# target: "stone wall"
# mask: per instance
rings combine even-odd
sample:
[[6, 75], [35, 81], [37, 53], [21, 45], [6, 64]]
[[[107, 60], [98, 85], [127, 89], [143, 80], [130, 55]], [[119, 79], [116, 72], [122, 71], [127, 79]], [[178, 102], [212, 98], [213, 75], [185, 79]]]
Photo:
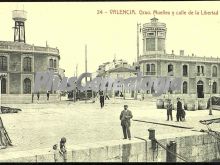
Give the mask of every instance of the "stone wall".
[[[160, 146], [156, 147], [156, 149], [153, 153], [151, 142], [146, 135], [146, 137], [140, 137], [148, 140], [143, 140], [135, 138], [130, 141], [128, 140], [115, 140], [103, 142], [91, 143], [69, 146], [67, 144], [67, 162], [166, 162], [167, 158], [167, 151]], [[215, 138], [205, 133], [195, 132], [190, 132], [189, 130], [188, 134], [184, 133], [177, 135], [173, 134], [166, 138], [160, 137], [156, 135], [156, 139], [160, 142], [159, 143], [165, 146], [173, 139], [176, 143], [176, 152], [185, 158], [188, 162], [209, 161], [220, 159], [220, 154], [217, 143]], [[0, 162], [54, 162], [56, 157], [58, 162], [62, 162], [64, 161], [63, 157], [59, 154], [52, 152], [52, 145], [50, 149], [39, 149], [28, 151], [13, 152], [9, 152], [2, 154], [1, 153]], [[176, 158], [177, 162], [183, 162], [183, 160]]]

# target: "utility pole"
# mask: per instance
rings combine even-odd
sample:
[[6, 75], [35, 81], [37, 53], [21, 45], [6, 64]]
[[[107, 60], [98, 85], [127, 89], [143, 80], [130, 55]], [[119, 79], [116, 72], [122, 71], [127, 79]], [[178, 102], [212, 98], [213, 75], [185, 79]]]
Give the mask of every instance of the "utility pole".
[[[85, 73], [87, 73], [87, 45], [85, 45]], [[85, 104], [87, 101], [87, 90], [85, 91], [86, 93], [85, 94], [86, 98], [85, 99]], [[87, 85], [87, 77], [85, 77], [85, 82]]]
[[[137, 71], [139, 71], [140, 67], [139, 66], [139, 35], [141, 28], [140, 30], [140, 25], [142, 24], [138, 23], [137, 24]], [[136, 101], [137, 99], [138, 92], [136, 87], [134, 88], [136, 88], [134, 92], [135, 92], [135, 96], [134, 97]], [[137, 87], [137, 83], [136, 81], [136, 85]], [[138, 77], [138, 72], [137, 74]]]
[[210, 102], [209, 111], [209, 115], [213, 115], [212, 112], [212, 89], [213, 81], [211, 80], [209, 80], [210, 90]]
[[76, 64], [76, 77], [78, 77], [78, 64]]
[[137, 24], [137, 64], [140, 64], [138, 63], [139, 61], [139, 36], [140, 30], [139, 26], [142, 24], [138, 23]]

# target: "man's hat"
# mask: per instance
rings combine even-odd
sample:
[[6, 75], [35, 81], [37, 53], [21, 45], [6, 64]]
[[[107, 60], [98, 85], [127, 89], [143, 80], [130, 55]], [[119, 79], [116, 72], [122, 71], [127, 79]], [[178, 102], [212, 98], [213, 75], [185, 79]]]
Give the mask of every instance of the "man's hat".
[[128, 107], [128, 105], [124, 105], [124, 107]]

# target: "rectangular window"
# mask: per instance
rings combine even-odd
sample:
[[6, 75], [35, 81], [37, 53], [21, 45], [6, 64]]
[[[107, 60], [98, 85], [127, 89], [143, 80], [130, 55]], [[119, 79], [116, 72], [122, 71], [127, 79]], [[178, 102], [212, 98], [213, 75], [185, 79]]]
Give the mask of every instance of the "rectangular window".
[[151, 32], [147, 33], [147, 36], [154, 36], [156, 34], [154, 32]]
[[0, 71], [7, 71], [7, 57], [3, 56], [0, 56]]
[[52, 68], [53, 68], [53, 59], [50, 59], [49, 62], [49, 67]]
[[32, 63], [31, 65], [31, 58], [29, 57], [25, 57], [23, 60], [23, 70], [26, 72], [31, 72], [32, 68], [31, 70]]
[[54, 68], [57, 68], [57, 63], [55, 59], [54, 62]]
[[183, 76], [188, 76], [188, 70], [187, 65], [183, 65]]

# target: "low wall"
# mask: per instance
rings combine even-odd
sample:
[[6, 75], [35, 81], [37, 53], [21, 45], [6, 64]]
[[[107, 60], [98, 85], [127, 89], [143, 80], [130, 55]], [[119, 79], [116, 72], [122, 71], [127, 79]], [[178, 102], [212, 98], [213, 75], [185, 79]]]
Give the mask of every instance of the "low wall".
[[[152, 144], [150, 140], [142, 140], [135, 138], [131, 140], [115, 140], [103, 142], [82, 144], [80, 145], [67, 146], [67, 162], [166, 162], [167, 158], [167, 151], [160, 146], [153, 152], [152, 148]], [[195, 132], [188, 132], [192, 134], [186, 135], [186, 133], [177, 136], [173, 135], [168, 136], [171, 138], [165, 139], [156, 135], [156, 139], [165, 146], [173, 139], [176, 143], [176, 152], [186, 158], [188, 162], [209, 161], [220, 159], [220, 154], [218, 149], [218, 145], [215, 138], [205, 133]], [[2, 154], [0, 151], [0, 162], [55, 162], [55, 156], [58, 162], [62, 162], [64, 161], [63, 157], [58, 154], [53, 153], [52, 149], [35, 149], [37, 150], [14, 152], [9, 152]], [[183, 162], [183, 160], [177, 158], [176, 162]], [[147, 135], [146, 137], [141, 138], [148, 139]]]
[[[32, 103], [32, 94], [2, 94], [1, 97], [1, 103], [4, 104], [27, 104]], [[60, 100], [60, 96], [57, 94], [50, 94], [49, 99], [48, 101], [47, 98], [46, 94], [40, 94], [39, 102], [37, 99], [37, 95], [35, 94], [33, 99], [33, 103], [41, 103], [52, 102], [56, 102]]]

